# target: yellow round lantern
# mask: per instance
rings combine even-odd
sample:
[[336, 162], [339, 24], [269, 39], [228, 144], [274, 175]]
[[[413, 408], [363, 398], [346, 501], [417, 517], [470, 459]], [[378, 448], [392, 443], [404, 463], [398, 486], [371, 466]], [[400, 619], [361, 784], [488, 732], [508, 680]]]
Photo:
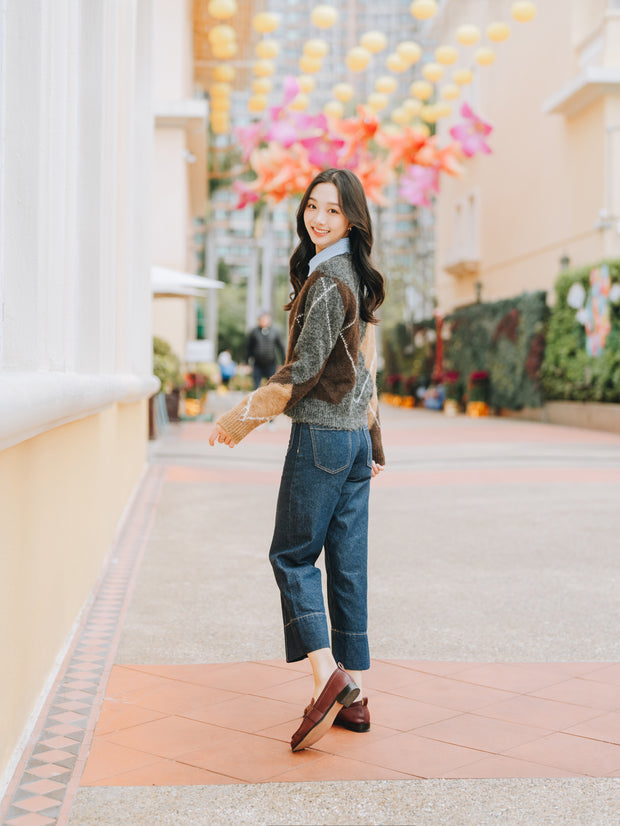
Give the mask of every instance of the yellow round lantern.
[[214, 57], [219, 60], [228, 60], [233, 58], [237, 55], [238, 47], [236, 41], [227, 41], [229, 42], [220, 43], [212, 46], [212, 49]]
[[320, 58], [312, 57], [306, 55], [302, 55], [299, 60], [298, 64], [302, 73], [307, 74], [313, 74], [319, 71], [322, 67], [322, 62]]
[[339, 83], [334, 86], [332, 90], [333, 95], [339, 102], [345, 103], [352, 99], [354, 95], [354, 88], [351, 84], [345, 83]]
[[413, 82], [410, 87], [410, 92], [411, 96], [420, 100], [427, 100], [433, 95], [433, 85], [425, 80], [419, 80]]
[[211, 117], [210, 122], [212, 131], [217, 135], [223, 135], [228, 133], [230, 129], [230, 119], [226, 113], [214, 113]]
[[378, 92], [374, 92], [369, 95], [367, 100], [367, 104], [369, 108], [376, 112], [380, 111], [386, 108], [389, 102], [388, 96], [384, 94]]
[[454, 71], [453, 78], [454, 82], [460, 85], [466, 85], [472, 82], [473, 78], [473, 73], [470, 69], [466, 68], [461, 68]]
[[406, 98], [403, 102], [400, 107], [406, 112], [410, 119], [417, 117], [420, 113], [422, 108], [422, 104], [420, 100], [411, 98]]
[[297, 77], [298, 83], [302, 92], [309, 93], [313, 91], [316, 85], [316, 78], [306, 75], [302, 75]]
[[311, 17], [312, 22], [316, 27], [327, 29], [334, 25], [338, 19], [338, 12], [333, 6], [322, 4], [317, 6], [312, 10]]
[[250, 112], [261, 112], [266, 108], [267, 104], [267, 96], [258, 94], [250, 97], [248, 101], [248, 108]]
[[322, 58], [326, 56], [329, 50], [329, 47], [326, 41], [319, 38], [307, 40], [303, 47], [303, 51], [304, 55], [314, 58]]
[[255, 95], [265, 95], [269, 93], [273, 88], [273, 84], [271, 80], [267, 77], [261, 77], [253, 80], [251, 85], [252, 91]]
[[228, 112], [231, 107], [230, 98], [223, 96], [213, 97], [210, 102], [211, 111], [216, 112]]
[[264, 34], [273, 32], [279, 27], [279, 18], [276, 14], [269, 12], [260, 12], [254, 16], [252, 23], [254, 29], [259, 33]]
[[359, 72], [366, 69], [372, 56], [368, 50], [360, 46], [358, 46], [350, 49], [347, 54], [346, 61], [348, 68], [352, 71]]
[[456, 38], [460, 44], [467, 46], [473, 45], [479, 41], [481, 35], [479, 28], [471, 24], [464, 24], [459, 27], [456, 32]]
[[431, 82], [435, 82], [442, 78], [444, 71], [443, 67], [437, 63], [431, 62], [424, 65], [422, 69], [422, 73], [425, 78]]
[[486, 29], [486, 37], [493, 42], [502, 42], [508, 38], [510, 34], [510, 28], [506, 23], [500, 22], [491, 22]]
[[401, 106], [393, 110], [390, 117], [393, 122], [399, 125], [404, 125], [410, 122], [411, 118], [407, 111]]
[[222, 82], [217, 82], [212, 84], [209, 88], [209, 92], [211, 97], [228, 97], [232, 90], [232, 86], [228, 83]]
[[410, 7], [410, 12], [416, 19], [423, 20], [429, 19], [435, 15], [438, 9], [436, 0], [413, 0], [413, 1]]
[[387, 38], [382, 32], [376, 31], [371, 31], [364, 34], [360, 40], [360, 45], [372, 53], [378, 53], [385, 49], [387, 45]]
[[303, 111], [308, 107], [309, 103], [309, 98], [307, 94], [300, 92], [293, 100], [289, 105], [289, 108], [298, 111]]
[[474, 58], [477, 63], [482, 66], [486, 66], [490, 65], [494, 62], [495, 58], [495, 52], [491, 48], [487, 47], [482, 47], [477, 49], [474, 55]]
[[443, 86], [440, 93], [442, 98], [445, 100], [456, 100], [460, 96], [461, 90], [459, 86], [455, 83], [451, 84], [447, 84]]
[[446, 102], [439, 101], [441, 102], [434, 104], [435, 115], [437, 120], [441, 118], [449, 117], [452, 112], [452, 107]]
[[329, 117], [338, 118], [342, 118], [344, 113], [344, 106], [340, 101], [336, 100], [329, 100], [324, 106], [323, 110], [324, 114]]
[[536, 15], [537, 11], [535, 3], [530, 0], [519, 0], [511, 5], [511, 14], [514, 19], [519, 22], [530, 22]]
[[424, 106], [423, 105], [420, 115], [423, 120], [427, 123], [434, 123], [438, 120], [438, 116], [436, 106], [432, 104]]
[[398, 81], [393, 76], [380, 76], [375, 82], [375, 91], [385, 94], [391, 94], [395, 92], [398, 87]]
[[435, 59], [439, 64], [448, 65], [455, 63], [458, 57], [458, 52], [454, 47], [447, 45], [441, 45], [435, 51]]
[[227, 24], [218, 24], [210, 29], [207, 35], [209, 41], [212, 46], [225, 43], [236, 41], [236, 34], [234, 28]]
[[208, 13], [217, 19], [226, 19], [232, 17], [237, 11], [237, 5], [235, 0], [210, 0], [208, 7]]
[[451, 107], [446, 103], [438, 103], [436, 104], [428, 105], [423, 107], [421, 113], [422, 119], [427, 123], [436, 123], [440, 118], [447, 117], [451, 114]]
[[396, 51], [403, 61], [407, 63], [409, 66], [419, 61], [423, 54], [422, 49], [415, 41], [404, 41], [398, 44]]
[[275, 69], [274, 65], [271, 61], [265, 60], [259, 60], [254, 63], [253, 68], [253, 72], [256, 76], [261, 77], [268, 77], [273, 74]]
[[222, 64], [215, 67], [213, 71], [213, 76], [216, 81], [230, 83], [234, 82], [235, 76], [235, 67], [228, 65]]
[[280, 46], [278, 42], [274, 40], [267, 39], [260, 41], [256, 44], [256, 54], [259, 59], [273, 59], [277, 57], [280, 51]]
[[386, 60], [386, 65], [388, 69], [392, 72], [397, 73], [403, 73], [409, 68], [410, 64], [405, 61], [398, 53], [393, 53], [388, 56]]

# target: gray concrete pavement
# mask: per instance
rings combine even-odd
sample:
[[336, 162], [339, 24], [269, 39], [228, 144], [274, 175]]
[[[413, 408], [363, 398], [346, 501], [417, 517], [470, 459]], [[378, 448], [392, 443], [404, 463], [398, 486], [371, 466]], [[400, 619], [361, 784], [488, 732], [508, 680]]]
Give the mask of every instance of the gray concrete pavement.
[[[370, 636], [373, 658], [476, 661], [620, 661], [620, 436], [500, 419], [450, 419], [438, 413], [383, 408], [388, 470], [373, 484], [370, 543]], [[165, 464], [168, 475], [118, 649], [116, 663], [191, 663], [283, 658], [278, 596], [267, 557], [275, 509], [278, 477], [287, 444], [288, 422], [280, 417], [272, 430], [262, 429], [233, 450], [206, 446], [207, 425], [191, 424], [173, 428], [152, 448], [152, 462]], [[80, 788], [71, 816], [70, 825], [113, 824], [600, 824], [620, 823], [620, 779], [579, 779], [571, 780], [450, 780], [272, 784], [238, 787]], [[231, 400], [217, 397], [212, 401], [217, 408]]]

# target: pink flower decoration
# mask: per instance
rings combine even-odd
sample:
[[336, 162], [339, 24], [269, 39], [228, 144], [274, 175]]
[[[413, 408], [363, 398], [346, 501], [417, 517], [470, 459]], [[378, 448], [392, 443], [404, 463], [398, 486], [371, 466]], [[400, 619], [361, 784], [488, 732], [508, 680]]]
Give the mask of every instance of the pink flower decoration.
[[233, 189], [239, 194], [239, 201], [236, 208], [238, 209], [242, 209], [246, 206], [259, 200], [259, 195], [254, 190], [252, 186], [242, 181], [233, 181]]
[[431, 207], [432, 203], [431, 199], [432, 193], [439, 193], [439, 169], [435, 167], [424, 167], [411, 164], [400, 178], [399, 194], [409, 203], [416, 206], [422, 206]]
[[259, 146], [264, 137], [263, 133], [264, 127], [264, 122], [257, 122], [244, 127], [239, 127], [234, 131], [242, 149], [242, 158], [244, 162], [248, 161], [252, 152]]
[[463, 152], [466, 156], [471, 157], [480, 152], [487, 154], [491, 153], [491, 149], [485, 141], [485, 137], [490, 134], [492, 130], [492, 126], [484, 121], [474, 113], [467, 103], [463, 103], [460, 112], [461, 116], [466, 119], [465, 122], [458, 124], [450, 129], [451, 136], [460, 143]]

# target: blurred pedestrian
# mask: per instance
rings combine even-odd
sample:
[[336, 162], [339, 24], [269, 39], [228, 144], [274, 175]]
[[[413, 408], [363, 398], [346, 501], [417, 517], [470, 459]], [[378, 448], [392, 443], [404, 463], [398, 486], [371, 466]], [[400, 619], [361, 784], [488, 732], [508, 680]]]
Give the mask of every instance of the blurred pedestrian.
[[258, 318], [258, 324], [250, 333], [247, 340], [247, 361], [253, 365], [253, 372], [254, 390], [259, 387], [263, 379], [269, 380], [275, 374], [278, 363], [284, 361], [285, 353], [279, 330], [273, 326], [271, 314], [265, 310]]
[[[365, 194], [359, 179], [348, 169], [331, 169], [318, 174], [305, 192], [297, 213], [297, 230], [300, 241], [290, 260], [292, 298], [289, 304], [289, 344], [286, 362], [267, 383], [218, 420], [208, 442], [234, 446], [259, 424], [284, 411], [294, 421], [280, 487], [270, 559], [280, 591], [287, 662], [309, 659], [314, 677], [314, 695], [290, 744], [294, 752], [310, 746], [326, 733], [334, 721], [354, 731], [367, 731], [371, 725], [366, 697], [361, 700], [362, 672], [371, 667], [367, 634], [367, 554], [369, 480], [383, 470], [384, 460], [378, 414], [374, 313], [384, 299], [384, 279], [371, 263], [372, 227]], [[314, 565], [324, 547], [330, 626], [323, 599], [320, 570]]]
[[228, 388], [230, 380], [235, 376], [237, 366], [232, 357], [230, 350], [223, 350], [218, 356], [217, 362], [219, 367], [223, 385]]

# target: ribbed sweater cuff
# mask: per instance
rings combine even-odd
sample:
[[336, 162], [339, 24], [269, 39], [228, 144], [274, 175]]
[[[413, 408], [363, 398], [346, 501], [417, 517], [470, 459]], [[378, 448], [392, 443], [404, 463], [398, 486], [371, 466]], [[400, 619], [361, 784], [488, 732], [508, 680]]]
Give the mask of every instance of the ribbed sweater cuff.
[[217, 420], [217, 424], [220, 425], [233, 440], [237, 444], [251, 432], [256, 427], [262, 422], [258, 421], [243, 421], [237, 408], [233, 408], [232, 410], [222, 416]]

